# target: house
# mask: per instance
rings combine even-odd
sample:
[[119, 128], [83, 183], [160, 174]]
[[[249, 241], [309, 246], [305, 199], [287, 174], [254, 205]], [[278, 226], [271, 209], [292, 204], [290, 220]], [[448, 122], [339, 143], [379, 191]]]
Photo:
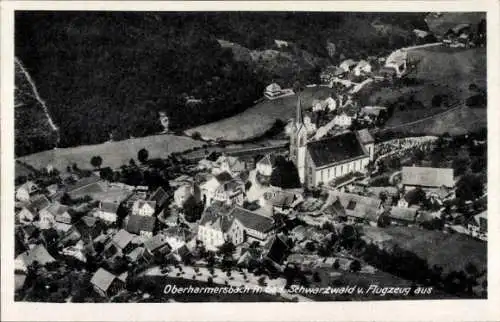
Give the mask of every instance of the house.
[[32, 181], [28, 181], [16, 188], [15, 196], [16, 200], [20, 201], [24, 201], [26, 202], [30, 201], [30, 196], [36, 192], [39, 191], [39, 188], [37, 184], [36, 184]]
[[130, 262], [135, 263], [136, 263], [141, 260], [144, 256], [145, 248], [140, 246], [139, 246], [126, 255], [126, 257]]
[[72, 218], [67, 211], [65, 211], [55, 216], [55, 220], [54, 227], [59, 233], [65, 234], [69, 232], [73, 227], [72, 224]]
[[331, 82], [334, 78], [341, 77], [345, 72], [345, 70], [339, 67], [335, 66], [327, 66], [320, 74], [320, 79], [322, 83], [326, 83], [327, 84]]
[[83, 217], [74, 224], [75, 230], [79, 232], [83, 241], [86, 242], [90, 242], [101, 234], [105, 227], [100, 220], [94, 217], [88, 215], [84, 215]]
[[336, 178], [341, 177], [354, 172], [364, 172], [370, 160], [370, 156], [366, 146], [364, 146], [358, 133], [350, 131], [334, 136], [308, 142], [308, 134], [303, 122], [300, 95], [299, 95], [296, 112], [295, 125], [293, 132], [290, 136], [290, 158], [297, 168], [299, 175], [300, 181], [310, 187], [318, 186], [321, 183], [326, 183]]
[[126, 230], [130, 233], [150, 238], [153, 236], [153, 232], [155, 228], [156, 217], [150, 216], [130, 215], [127, 223]]
[[264, 176], [266, 176], [270, 177], [275, 166], [275, 163], [276, 159], [273, 154], [268, 154], [265, 156], [256, 163], [256, 168], [258, 173]]
[[280, 234], [270, 238], [263, 246], [263, 252], [262, 257], [267, 259], [278, 265], [281, 265], [288, 255], [290, 247], [289, 247], [287, 238], [284, 235]]
[[357, 62], [352, 59], [346, 59], [348, 60], [344, 60], [339, 66], [345, 73], [350, 72], [357, 64]]
[[63, 217], [67, 217], [71, 218], [68, 212], [69, 208], [68, 206], [63, 205], [58, 202], [54, 202], [49, 206], [45, 208], [39, 212], [40, 219], [39, 220], [39, 229], [48, 229], [52, 227], [55, 223], [56, 217], [62, 218]]
[[94, 212], [94, 216], [103, 220], [108, 223], [115, 223], [117, 219], [117, 212], [119, 207], [118, 203], [102, 201], [99, 204], [99, 208]]
[[134, 235], [130, 234], [127, 230], [121, 229], [117, 233], [113, 235], [112, 239], [106, 244], [104, 251], [104, 257], [111, 258], [117, 256], [121, 256], [125, 255], [131, 251], [133, 247], [130, 242], [134, 239]]
[[210, 251], [217, 251], [220, 246], [225, 242], [227, 238], [226, 233], [232, 223], [228, 215], [232, 208], [231, 206], [219, 201], [215, 201], [208, 207], [204, 211], [198, 225], [197, 238], [199, 240], [203, 243], [206, 249]]
[[352, 118], [349, 116], [344, 112], [340, 114], [339, 114], [334, 117], [334, 125], [341, 127], [346, 128], [350, 127], [352, 124]]
[[424, 189], [433, 188], [438, 188], [443, 187], [451, 188], [455, 185], [452, 168], [443, 168], [421, 167], [402, 167], [402, 184], [405, 189], [410, 188], [420, 187]]
[[[337, 203], [331, 211], [336, 211], [336, 215], [350, 223], [367, 223], [374, 226], [378, 223], [379, 216], [383, 211], [382, 203], [380, 199], [363, 196], [351, 193], [347, 193], [338, 191], [332, 192], [332, 197], [339, 201], [340, 205]], [[341, 205], [344, 210], [339, 209]]]
[[155, 256], [163, 256], [169, 253], [170, 249], [166, 235], [160, 233], [160, 234], [155, 235], [144, 242], [144, 250], [143, 257], [147, 262], [151, 262]]
[[161, 210], [165, 205], [168, 200], [169, 196], [169, 195], [162, 187], [158, 187], [149, 198], [149, 201], [154, 201], [156, 204], [157, 211]]
[[184, 204], [190, 197], [194, 197], [198, 204], [201, 200], [201, 192], [200, 188], [197, 184], [193, 183], [188, 183], [190, 184], [185, 184], [179, 187], [174, 193], [174, 202], [177, 207], [181, 208], [185, 205]]
[[[339, 198], [335, 198], [334, 202], [333, 202], [329, 205], [323, 209], [323, 214], [324, 214], [330, 217], [334, 220], [344, 219], [348, 217], [345, 210]], [[301, 227], [303, 226], [298, 226]]]
[[136, 200], [133, 205], [132, 208], [132, 215], [145, 216], [153, 216], [155, 212], [156, 208], [156, 202], [154, 201]]
[[403, 50], [396, 50], [387, 57], [384, 67], [386, 68], [394, 71], [396, 76], [399, 77], [403, 76], [406, 73], [407, 69], [407, 51]]
[[252, 241], [256, 241], [263, 243], [269, 238], [274, 230], [274, 220], [271, 218], [249, 210], [236, 206], [228, 215], [229, 219], [235, 219], [227, 231], [229, 237], [235, 245], [247, 240]]
[[97, 293], [104, 297], [112, 296], [116, 294], [125, 288], [125, 284], [122, 280], [118, 278], [113, 274], [102, 268], [99, 268], [92, 277], [90, 282]]
[[45, 209], [50, 206], [50, 201], [43, 195], [39, 195], [34, 197], [33, 196], [31, 203], [23, 208], [17, 213], [17, 217], [21, 223], [29, 223], [34, 221], [35, 217], [40, 211]]
[[80, 239], [75, 245], [67, 247], [62, 249], [61, 254], [78, 260], [83, 263], [86, 263], [87, 261], [86, 255], [84, 253], [84, 242]]
[[487, 240], [488, 223], [487, 216], [487, 212], [486, 210], [472, 217], [471, 218], [468, 223], [467, 226], [468, 231], [470, 235], [476, 238], [478, 238], [485, 241]]
[[187, 229], [180, 227], [176, 226], [178, 227], [170, 227], [166, 229], [162, 232], [166, 239], [169, 246], [172, 251], [175, 251], [185, 245], [194, 237], [192, 233]]
[[406, 226], [415, 224], [418, 213], [418, 209], [414, 208], [400, 207], [392, 207], [388, 213], [388, 217], [393, 225], [404, 225]]
[[281, 95], [282, 91], [280, 86], [276, 83], [272, 83], [266, 87], [264, 94], [267, 98], [272, 99], [276, 97]]
[[326, 110], [327, 106], [327, 103], [323, 100], [318, 99], [314, 99], [312, 102], [312, 110], [313, 112], [317, 112]]
[[357, 63], [353, 70], [355, 76], [359, 76], [368, 74], [372, 72], [372, 68], [371, 64], [367, 61], [366, 60], [362, 60]]
[[215, 175], [225, 172], [229, 173], [233, 176], [235, 176], [242, 172], [246, 170], [246, 164], [237, 158], [233, 156], [221, 155], [213, 164], [212, 173]]
[[210, 179], [202, 184], [201, 187], [202, 199], [207, 206], [211, 204], [215, 200], [224, 202], [228, 204], [237, 204], [241, 205], [243, 203], [244, 195], [244, 183], [240, 180], [232, 176], [228, 172], [224, 172], [214, 176]]
[[34, 245], [33, 247], [21, 254], [15, 258], [15, 270], [27, 271], [28, 268], [36, 262], [40, 265], [43, 266], [47, 264], [56, 261], [48, 252], [46, 248], [42, 245]]
[[290, 212], [303, 198], [299, 199], [295, 193], [281, 190], [275, 191], [269, 191], [264, 193], [259, 200], [259, 205], [263, 208], [270, 208], [274, 212], [282, 213], [286, 214]]

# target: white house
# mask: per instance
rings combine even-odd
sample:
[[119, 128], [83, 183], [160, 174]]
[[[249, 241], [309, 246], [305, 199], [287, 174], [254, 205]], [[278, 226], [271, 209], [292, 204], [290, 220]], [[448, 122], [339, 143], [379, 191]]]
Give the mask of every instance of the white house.
[[341, 127], [350, 127], [352, 124], [352, 118], [345, 113], [341, 113], [343, 114], [337, 115], [335, 116], [334, 121], [334, 125]]
[[202, 197], [207, 207], [215, 200], [221, 201], [230, 204], [242, 204], [244, 197], [244, 185], [242, 181], [237, 178], [233, 178], [228, 172], [224, 172], [214, 176], [205, 182], [200, 186], [201, 190]]
[[28, 202], [30, 199], [31, 195], [39, 190], [39, 188], [33, 181], [29, 181], [19, 186], [16, 190], [16, 195], [15, 193], [16, 200]]
[[132, 215], [145, 216], [152, 216], [155, 212], [156, 206], [156, 202], [154, 201], [136, 200], [133, 205], [132, 208]]
[[357, 63], [352, 59], [346, 59], [348, 60], [344, 60], [339, 66], [344, 72], [348, 72], [352, 70], [351, 69], [355, 67]]
[[366, 60], [362, 60], [358, 62], [358, 64], [354, 67], [353, 71], [356, 76], [359, 76], [371, 73], [372, 72], [372, 68], [371, 64], [367, 61]]
[[180, 208], [184, 206], [185, 201], [192, 196], [195, 197], [197, 202], [201, 201], [201, 194], [200, 189], [197, 184], [192, 183], [190, 184], [186, 184], [179, 187], [174, 193], [174, 201], [176, 206]]
[[266, 87], [264, 94], [267, 98], [272, 99], [282, 94], [282, 90], [280, 86], [276, 83], [272, 83]]
[[257, 162], [256, 167], [258, 173], [264, 176], [271, 176], [273, 170], [275, 165], [274, 162], [275, 162], [275, 158], [271, 154], [267, 154], [267, 155]]
[[110, 202], [100, 202], [99, 207], [94, 213], [94, 217], [100, 218], [107, 222], [112, 223], [116, 222], [117, 218], [117, 211], [119, 207], [120, 206], [116, 203]]
[[70, 216], [68, 212], [69, 207], [62, 205], [58, 202], [54, 202], [48, 207], [44, 209], [39, 212], [40, 219], [39, 220], [39, 229], [48, 229], [52, 227], [55, 223], [56, 217], [61, 216], [66, 217]]
[[50, 201], [43, 195], [38, 195], [40, 196], [33, 197], [33, 199], [29, 205], [22, 208], [17, 214], [18, 220], [22, 223], [30, 223], [34, 221], [36, 215], [42, 210], [46, 208], [50, 205]]

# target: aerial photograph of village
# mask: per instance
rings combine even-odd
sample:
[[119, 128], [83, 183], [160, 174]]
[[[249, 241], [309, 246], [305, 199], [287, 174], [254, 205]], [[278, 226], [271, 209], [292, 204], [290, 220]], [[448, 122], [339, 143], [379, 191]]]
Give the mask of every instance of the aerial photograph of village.
[[15, 159], [15, 301], [64, 303], [241, 302], [372, 301], [448, 299], [487, 299], [487, 141], [486, 12], [324, 12], [258, 11], [207, 12], [149, 11], [19, 11], [15, 11], [15, 91], [14, 95]]

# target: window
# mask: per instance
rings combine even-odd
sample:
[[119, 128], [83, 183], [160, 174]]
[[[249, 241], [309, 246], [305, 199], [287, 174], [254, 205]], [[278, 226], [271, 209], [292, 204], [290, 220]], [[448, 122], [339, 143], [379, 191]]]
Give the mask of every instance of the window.
[[328, 175], [327, 177], [329, 180], [330, 176], [330, 167], [328, 170]]
[[334, 177], [338, 176], [337, 175], [337, 170], [336, 172], [337, 167], [335, 167], [334, 170]]
[[341, 166], [340, 175], [344, 174], [343, 173], [343, 165]]

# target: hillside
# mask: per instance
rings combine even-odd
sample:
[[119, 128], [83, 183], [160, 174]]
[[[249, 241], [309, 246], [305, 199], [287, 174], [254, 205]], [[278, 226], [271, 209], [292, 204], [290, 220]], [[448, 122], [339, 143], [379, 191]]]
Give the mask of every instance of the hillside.
[[485, 13], [481, 12], [449, 12], [447, 13], [441, 13], [437, 14], [433, 13], [429, 14], [425, 17], [425, 21], [430, 31], [431, 31], [438, 36], [443, 36], [449, 29], [454, 27], [460, 24], [467, 23], [473, 25], [477, 25], [481, 20], [486, 18]]
[[48, 147], [52, 147], [57, 144], [58, 136], [58, 129], [47, 110], [45, 103], [38, 93], [35, 85], [32, 81], [30, 76], [20, 60], [15, 59], [15, 90], [14, 94], [15, 132], [15, 150], [16, 154], [26, 154], [36, 152], [39, 146]]
[[[330, 13], [255, 13], [243, 12], [221, 13], [145, 13], [67, 12], [63, 14], [51, 12], [16, 12], [16, 54], [25, 64], [45, 101], [54, 121], [60, 128], [60, 147], [65, 147], [104, 142], [112, 136], [114, 140], [150, 135], [162, 131], [157, 112], [164, 111], [169, 116], [172, 130], [177, 131], [229, 117], [245, 110], [261, 95], [264, 88], [269, 82], [277, 80], [288, 86], [298, 78], [313, 83], [317, 77], [317, 71], [324, 63], [337, 63], [342, 59], [382, 53], [414, 42], [411, 30], [415, 28], [425, 29], [424, 15], [419, 13], [400, 14]], [[247, 48], [251, 59], [234, 56], [234, 50], [220, 45], [218, 38], [239, 45], [244, 55]], [[284, 40], [294, 45], [286, 48], [278, 48], [274, 40]], [[16, 118], [16, 124], [31, 118], [22, 111]], [[39, 150], [48, 149], [51, 145], [37, 144]], [[36, 128], [38, 132], [45, 133], [44, 127]]]

